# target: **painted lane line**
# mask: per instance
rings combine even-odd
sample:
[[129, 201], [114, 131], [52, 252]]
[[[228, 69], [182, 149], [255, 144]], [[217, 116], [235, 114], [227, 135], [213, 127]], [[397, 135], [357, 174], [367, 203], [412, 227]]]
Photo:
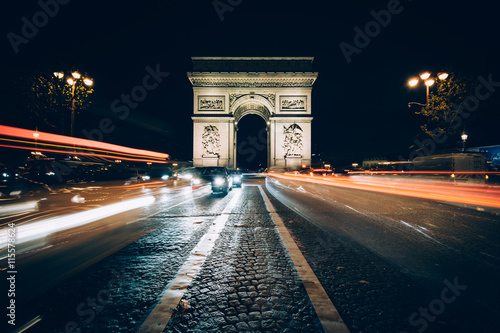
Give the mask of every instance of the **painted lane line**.
[[426, 237], [432, 241], [435, 242], [440, 245], [451, 249], [451, 248], [440, 242], [424, 232], [419, 229], [419, 226], [416, 226], [416, 227], [402, 220], [400, 220], [401, 223], [412, 229]]
[[497, 260], [500, 260], [500, 258], [497, 257], [490, 254], [484, 252], [480, 252], [480, 254], [484, 255]]
[[279, 216], [271, 202], [261, 186], [258, 187], [265, 202], [268, 211], [275, 224], [285, 246], [301, 279], [323, 328], [326, 333], [335, 332], [339, 333], [350, 332], [342, 319], [336, 308], [333, 304], [303, 255], [286, 228], [280, 216]]
[[367, 215], [363, 213], [347, 205], [345, 205], [346, 207], [360, 214], [365, 215]]
[[139, 329], [137, 333], [161, 333], [165, 328], [179, 303], [191, 282], [201, 268], [207, 257], [213, 248], [231, 213], [239, 199], [242, 191], [238, 191], [224, 209], [222, 213], [214, 220], [212, 225], [191, 252], [190, 256], [178, 272], [176, 276], [169, 284], [163, 294]]

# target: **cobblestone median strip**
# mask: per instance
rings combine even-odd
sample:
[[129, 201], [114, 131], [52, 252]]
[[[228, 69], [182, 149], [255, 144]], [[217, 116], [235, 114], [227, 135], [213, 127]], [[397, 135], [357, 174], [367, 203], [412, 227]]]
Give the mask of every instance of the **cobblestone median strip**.
[[165, 329], [164, 333], [205, 332], [213, 333], [250, 332], [282, 332], [286, 333], [301, 332], [320, 332], [324, 331], [312, 305], [305, 288], [281, 239], [275, 224], [267, 210], [257, 186], [243, 186], [242, 198], [238, 203], [238, 209], [232, 212], [211, 253], [187, 290], [174, 314]]
[[281, 218], [276, 212], [274, 207], [261, 186], [259, 186], [259, 190], [265, 202], [267, 209], [273, 220], [285, 245], [303, 283], [318, 317], [322, 325], [325, 332], [349, 332], [340, 315], [328, 296], [326, 292], [322, 286], [288, 231], [285, 226]]
[[169, 321], [176, 308], [192, 280], [203, 264], [206, 258], [212, 249], [218, 237], [229, 217], [229, 215], [236, 205], [242, 192], [237, 192], [225, 208], [221, 215], [216, 218], [212, 225], [193, 250], [191, 256], [187, 259], [186, 263], [182, 266], [177, 275], [167, 288], [159, 301], [151, 311], [146, 319], [139, 329], [137, 333], [145, 333], [162, 332]]

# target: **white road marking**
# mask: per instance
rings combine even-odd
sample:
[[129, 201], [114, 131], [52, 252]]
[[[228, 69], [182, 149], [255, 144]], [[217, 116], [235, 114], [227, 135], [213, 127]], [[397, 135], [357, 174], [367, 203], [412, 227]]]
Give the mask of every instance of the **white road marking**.
[[[427, 234], [418, 228], [422, 228], [423, 227], [417, 226], [416, 227], [404, 221], [400, 220], [401, 223], [418, 232], [434, 242], [442, 246], [457, 252], [456, 250], [444, 244]], [[423, 229], [428, 230], [424, 228], [423, 228]]]
[[324, 289], [286, 228], [281, 218], [276, 212], [274, 207], [260, 185], [259, 188], [260, 192], [265, 202], [268, 211], [277, 227], [277, 229], [301, 279], [323, 328], [326, 333], [335, 332], [339, 333], [349, 332], [340, 315]]
[[500, 258], [497, 257], [490, 254], [484, 252], [480, 252], [480, 254], [493, 258], [497, 260], [500, 260]]
[[192, 251], [190, 256], [181, 268], [174, 279], [169, 284], [167, 288], [144, 322], [139, 329], [137, 333], [161, 333], [168, 323], [174, 311], [192, 280], [200, 269], [213, 248], [215, 243], [218, 238], [228, 219], [230, 214], [236, 205], [242, 192], [237, 190], [234, 196], [224, 209], [222, 213], [214, 220], [212, 225], [196, 246]]
[[347, 205], [345, 205], [346, 207], [360, 214], [365, 215], [367, 215], [363, 213]]

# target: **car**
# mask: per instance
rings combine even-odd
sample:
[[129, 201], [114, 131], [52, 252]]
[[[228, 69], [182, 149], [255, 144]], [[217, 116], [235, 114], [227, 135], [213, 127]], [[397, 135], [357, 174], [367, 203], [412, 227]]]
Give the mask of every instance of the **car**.
[[201, 172], [202, 178], [206, 180], [211, 182], [212, 192], [215, 193], [221, 193], [226, 194], [232, 189], [233, 181], [231, 176], [228, 171], [227, 167], [204, 167]]
[[174, 179], [172, 170], [165, 168], [159, 167], [161, 168], [152, 168], [148, 170], [147, 175], [150, 176], [150, 179], [156, 179], [165, 181], [169, 180]]
[[178, 177], [190, 182], [192, 187], [197, 187], [205, 185], [206, 182], [204, 178], [203, 178], [201, 174], [201, 170], [202, 169], [194, 167], [196, 168], [190, 168], [185, 170], [180, 176]]
[[242, 185], [242, 175], [241, 171], [233, 169], [232, 168], [229, 172], [232, 178], [234, 188], [235, 187], [241, 187]]
[[318, 168], [310, 168], [309, 173], [310, 176], [318, 175], [319, 176], [332, 176], [334, 172], [333, 171], [332, 169]]

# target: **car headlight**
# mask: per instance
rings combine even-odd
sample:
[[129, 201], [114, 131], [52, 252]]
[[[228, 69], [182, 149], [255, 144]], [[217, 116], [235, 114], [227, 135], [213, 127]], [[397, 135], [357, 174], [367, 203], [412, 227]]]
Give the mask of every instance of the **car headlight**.
[[187, 174], [183, 177], [187, 180], [190, 180], [194, 177], [190, 174]]
[[201, 180], [199, 178], [195, 178], [193, 179], [192, 180], [193, 184], [197, 185], [201, 183]]
[[241, 178], [238, 176], [234, 176], [233, 179], [235, 181], [240, 181]]
[[225, 179], [221, 177], [218, 177], [214, 179], [214, 183], [216, 186], [220, 186], [224, 184], [225, 183]]
[[168, 180], [169, 178], [169, 176], [168, 175], [164, 175], [160, 178], [163, 180]]
[[150, 180], [150, 176], [149, 176], [145, 175], [147, 176], [142, 176], [142, 180]]

